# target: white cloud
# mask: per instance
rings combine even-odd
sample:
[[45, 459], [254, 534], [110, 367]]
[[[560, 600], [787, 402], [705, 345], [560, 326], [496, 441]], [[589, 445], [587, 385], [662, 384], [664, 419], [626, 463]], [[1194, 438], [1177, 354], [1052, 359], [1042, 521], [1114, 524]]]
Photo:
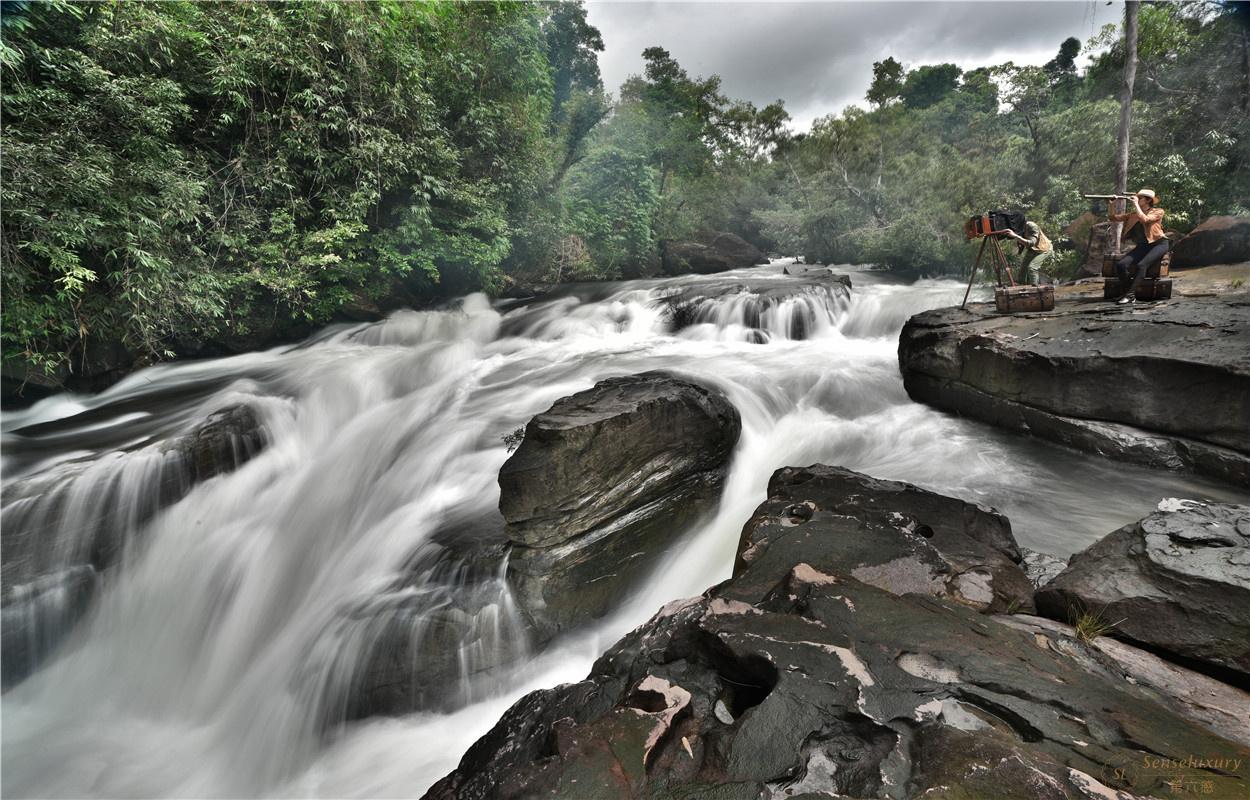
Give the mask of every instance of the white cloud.
[[720, 74], [725, 94], [761, 105], [782, 98], [799, 130], [806, 129], [815, 118], [864, 101], [873, 62], [892, 56], [909, 66], [953, 62], [966, 70], [1010, 60], [1020, 64], [1040, 64], [1054, 57], [1062, 40], [1072, 35], [1085, 42], [1105, 24], [1119, 20], [1123, 6], [1096, 2], [947, 3], [903, 2], [852, 3], [754, 2], [591, 2], [587, 3], [589, 21], [601, 30], [607, 48], [599, 60], [606, 87], [615, 94], [624, 78], [642, 72], [641, 50], [656, 45], [666, 48], [693, 75]]

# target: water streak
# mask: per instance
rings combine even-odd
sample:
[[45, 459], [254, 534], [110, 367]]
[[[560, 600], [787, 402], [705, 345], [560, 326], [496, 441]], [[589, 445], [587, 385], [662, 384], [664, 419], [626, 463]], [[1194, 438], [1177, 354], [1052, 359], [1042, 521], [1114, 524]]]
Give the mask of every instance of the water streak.
[[[455, 765], [461, 754], [523, 691], [584, 676], [597, 653], [668, 600], [697, 593], [729, 574], [739, 532], [777, 467], [826, 461], [997, 506], [1010, 515], [1021, 543], [1064, 556], [1147, 511], [1164, 495], [1247, 500], [1230, 488], [1078, 455], [913, 404], [903, 390], [896, 363], [897, 332], [909, 314], [959, 301], [964, 287], [950, 280], [898, 284], [875, 272], [855, 271], [853, 292], [810, 286], [786, 295], [781, 264], [723, 275], [592, 287], [530, 303], [493, 306], [482, 296], [467, 297], [454, 311], [398, 313], [380, 324], [331, 327], [301, 345], [224, 359], [149, 369], [96, 396], [61, 396], [4, 417], [5, 525], [30, 525], [31, 504], [63, 491], [65, 518], [40, 570], [82, 580], [78, 513], [89, 516], [109, 486], [122, 519], [110, 521], [127, 549], [52, 660], [3, 696], [3, 790], [6, 796], [414, 796]], [[509, 454], [503, 438], [557, 400], [605, 377], [663, 368], [723, 390], [743, 416], [743, 430], [720, 509], [669, 552], [657, 574], [603, 624], [537, 653], [526, 649], [499, 562], [469, 564], [448, 557], [442, 538], [498, 503], [497, 471]], [[414, 643], [429, 642], [439, 614], [470, 613], [469, 633], [438, 653], [409, 648], [418, 665], [453, 657], [456, 681], [426, 689], [452, 709], [340, 725], [363, 655], [397, 623]], [[144, 448], [186, 432], [216, 409], [243, 403], [261, 415], [270, 444], [238, 470], [209, 479], [166, 508], [138, 512], [154, 481]], [[72, 601], [64, 580], [21, 590], [46, 596], [47, 621], [22, 618], [36, 630]], [[40, 481], [59, 488], [22, 496]], [[676, 320], [673, 293], [689, 305]]]

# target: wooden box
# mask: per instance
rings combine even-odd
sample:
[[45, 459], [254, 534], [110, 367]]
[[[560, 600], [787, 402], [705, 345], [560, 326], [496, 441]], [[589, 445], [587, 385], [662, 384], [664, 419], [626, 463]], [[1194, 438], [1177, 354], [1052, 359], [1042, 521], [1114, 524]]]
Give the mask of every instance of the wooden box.
[[1054, 287], [1050, 285], [1036, 286], [998, 287], [995, 290], [995, 305], [998, 313], [1009, 313], [1043, 311], [1053, 310], [1055, 302]]
[[[1166, 278], [1169, 274], [1171, 255], [1170, 251], [1147, 270], [1146, 278]], [[1102, 278], [1116, 278], [1115, 264], [1122, 255], [1104, 255], [1102, 265]]]
[[[1134, 296], [1140, 300], [1161, 300], [1170, 299], [1172, 294], [1172, 278], [1144, 278]], [[1118, 278], [1111, 278], [1104, 281], [1104, 299], [1111, 300], [1119, 299], [1123, 294], [1125, 290]]]

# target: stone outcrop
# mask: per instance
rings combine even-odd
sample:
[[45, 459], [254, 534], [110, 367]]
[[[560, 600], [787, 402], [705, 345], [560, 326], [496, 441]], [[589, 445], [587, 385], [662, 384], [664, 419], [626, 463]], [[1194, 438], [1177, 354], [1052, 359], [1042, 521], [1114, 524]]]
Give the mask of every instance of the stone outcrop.
[[680, 533], [715, 506], [741, 425], [737, 412], [721, 394], [673, 376], [655, 372], [600, 381], [594, 388], [561, 400], [528, 423], [521, 444], [500, 471], [500, 509], [512, 549], [508, 569], [520, 603], [538, 630], [550, 635], [607, 613], [625, 591], [647, 573]]
[[1092, 614], [1112, 627], [1111, 635], [1180, 657], [1239, 674], [1241, 681], [1250, 686], [1250, 506], [1166, 500], [1162, 510], [1114, 532], [1071, 558], [1067, 567], [1036, 594], [1040, 612], [1059, 620], [1070, 621], [1082, 613]]
[[[1161, 796], [1176, 776], [1207, 786], [1215, 797], [1244, 796], [1250, 789], [1250, 732], [1240, 714], [1250, 696], [1113, 641], [1105, 648], [1084, 644], [1066, 626], [1033, 617], [989, 616], [942, 593], [894, 593], [841, 572], [849, 562], [841, 546], [870, 529], [884, 538], [907, 535], [881, 519], [889, 505], [865, 502], [843, 508], [860, 516], [814, 512], [777, 525], [732, 579], [695, 598], [673, 602], [610, 649], [581, 682], [532, 693], [515, 704], [465, 755], [458, 768], [428, 791], [430, 800], [542, 797], [585, 798], [686, 797], [727, 798], [844, 797], [1111, 798]], [[802, 497], [802, 484], [792, 484], [795, 504], [826, 502], [834, 497], [812, 478], [813, 495]], [[1198, 766], [1160, 767], [1198, 754], [1205, 760]], [[773, 518], [771, 499], [756, 518]]]
[[1208, 218], [1175, 244], [1173, 250], [1172, 267], [1183, 268], [1222, 264], [1232, 264], [1250, 261], [1250, 216], [1219, 216]]
[[528, 423], [521, 444], [500, 470], [500, 513], [460, 520], [439, 531], [390, 592], [353, 613], [373, 620], [361, 669], [356, 674], [342, 715], [347, 719], [432, 709], [450, 710], [473, 700], [475, 678], [504, 670], [559, 635], [616, 609], [685, 531], [716, 506], [741, 423], [738, 414], [721, 394], [665, 373], [651, 372], [601, 381], [592, 388], [560, 400]]
[[997, 315], [986, 303], [924, 312], [911, 318], [900, 335], [899, 359], [906, 389], [913, 399], [1015, 430], [1027, 431], [1071, 447], [1150, 466], [1194, 471], [1250, 487], [1250, 294], [1219, 297], [1188, 297], [1180, 301], [1123, 308], [1099, 303], [1069, 303], [1042, 314]]
[[[1019, 565], [1020, 555], [1008, 519], [994, 510], [933, 493], [905, 483], [875, 479], [843, 468], [815, 465], [805, 468], [786, 468], [775, 472], [768, 487], [769, 496], [746, 525], [739, 541], [737, 572], [741, 572], [779, 537], [788, 540], [792, 528], [802, 525], [809, 536], [827, 536], [828, 562], [837, 572], [897, 594], [914, 593], [943, 597], [986, 612], [1032, 607], [1032, 586]], [[852, 530], [831, 522], [848, 516], [861, 523]]]
[[0, 567], [3, 584], [4, 633], [3, 682], [6, 687], [25, 676], [50, 653], [87, 608], [102, 575], [119, 561], [138, 530], [158, 512], [176, 502], [205, 480], [234, 469], [256, 455], [268, 441], [261, 419], [251, 407], [239, 404], [217, 411], [187, 433], [134, 450], [115, 452], [90, 462], [74, 462], [39, 476], [6, 484], [3, 493], [3, 528], [0, 532]]
[[702, 235], [693, 241], [664, 241], [661, 246], [662, 269], [666, 275], [680, 275], [692, 273], [709, 274], [766, 263], [767, 256], [752, 244], [736, 234], [725, 232], [713, 232]]

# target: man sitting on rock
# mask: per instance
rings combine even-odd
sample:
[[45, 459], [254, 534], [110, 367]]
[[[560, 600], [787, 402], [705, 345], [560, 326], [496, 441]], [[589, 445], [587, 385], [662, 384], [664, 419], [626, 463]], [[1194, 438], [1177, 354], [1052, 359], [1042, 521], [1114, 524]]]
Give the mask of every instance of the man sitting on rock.
[[[1109, 218], [1116, 222], [1128, 222], [1121, 239], [1130, 239], [1136, 246], [1116, 263], [1115, 268], [1121, 286], [1128, 288], [1116, 302], [1121, 305], [1134, 303], [1136, 299], [1135, 294], [1150, 267], [1159, 262], [1168, 251], [1169, 241], [1164, 234], [1162, 222], [1165, 214], [1164, 210], [1156, 206], [1156, 193], [1149, 189], [1142, 189], [1131, 198], [1132, 209], [1123, 215], [1109, 211]], [[1130, 270], [1136, 264], [1136, 274], [1130, 278]]]
[[1008, 229], [1006, 233], [1017, 241], [1017, 254], [1024, 254], [1020, 269], [1020, 282], [1035, 285], [1039, 284], [1041, 270], [1050, 260], [1054, 253], [1052, 244], [1034, 221], [1026, 221], [1025, 225], [1027, 236], [1022, 236]]

